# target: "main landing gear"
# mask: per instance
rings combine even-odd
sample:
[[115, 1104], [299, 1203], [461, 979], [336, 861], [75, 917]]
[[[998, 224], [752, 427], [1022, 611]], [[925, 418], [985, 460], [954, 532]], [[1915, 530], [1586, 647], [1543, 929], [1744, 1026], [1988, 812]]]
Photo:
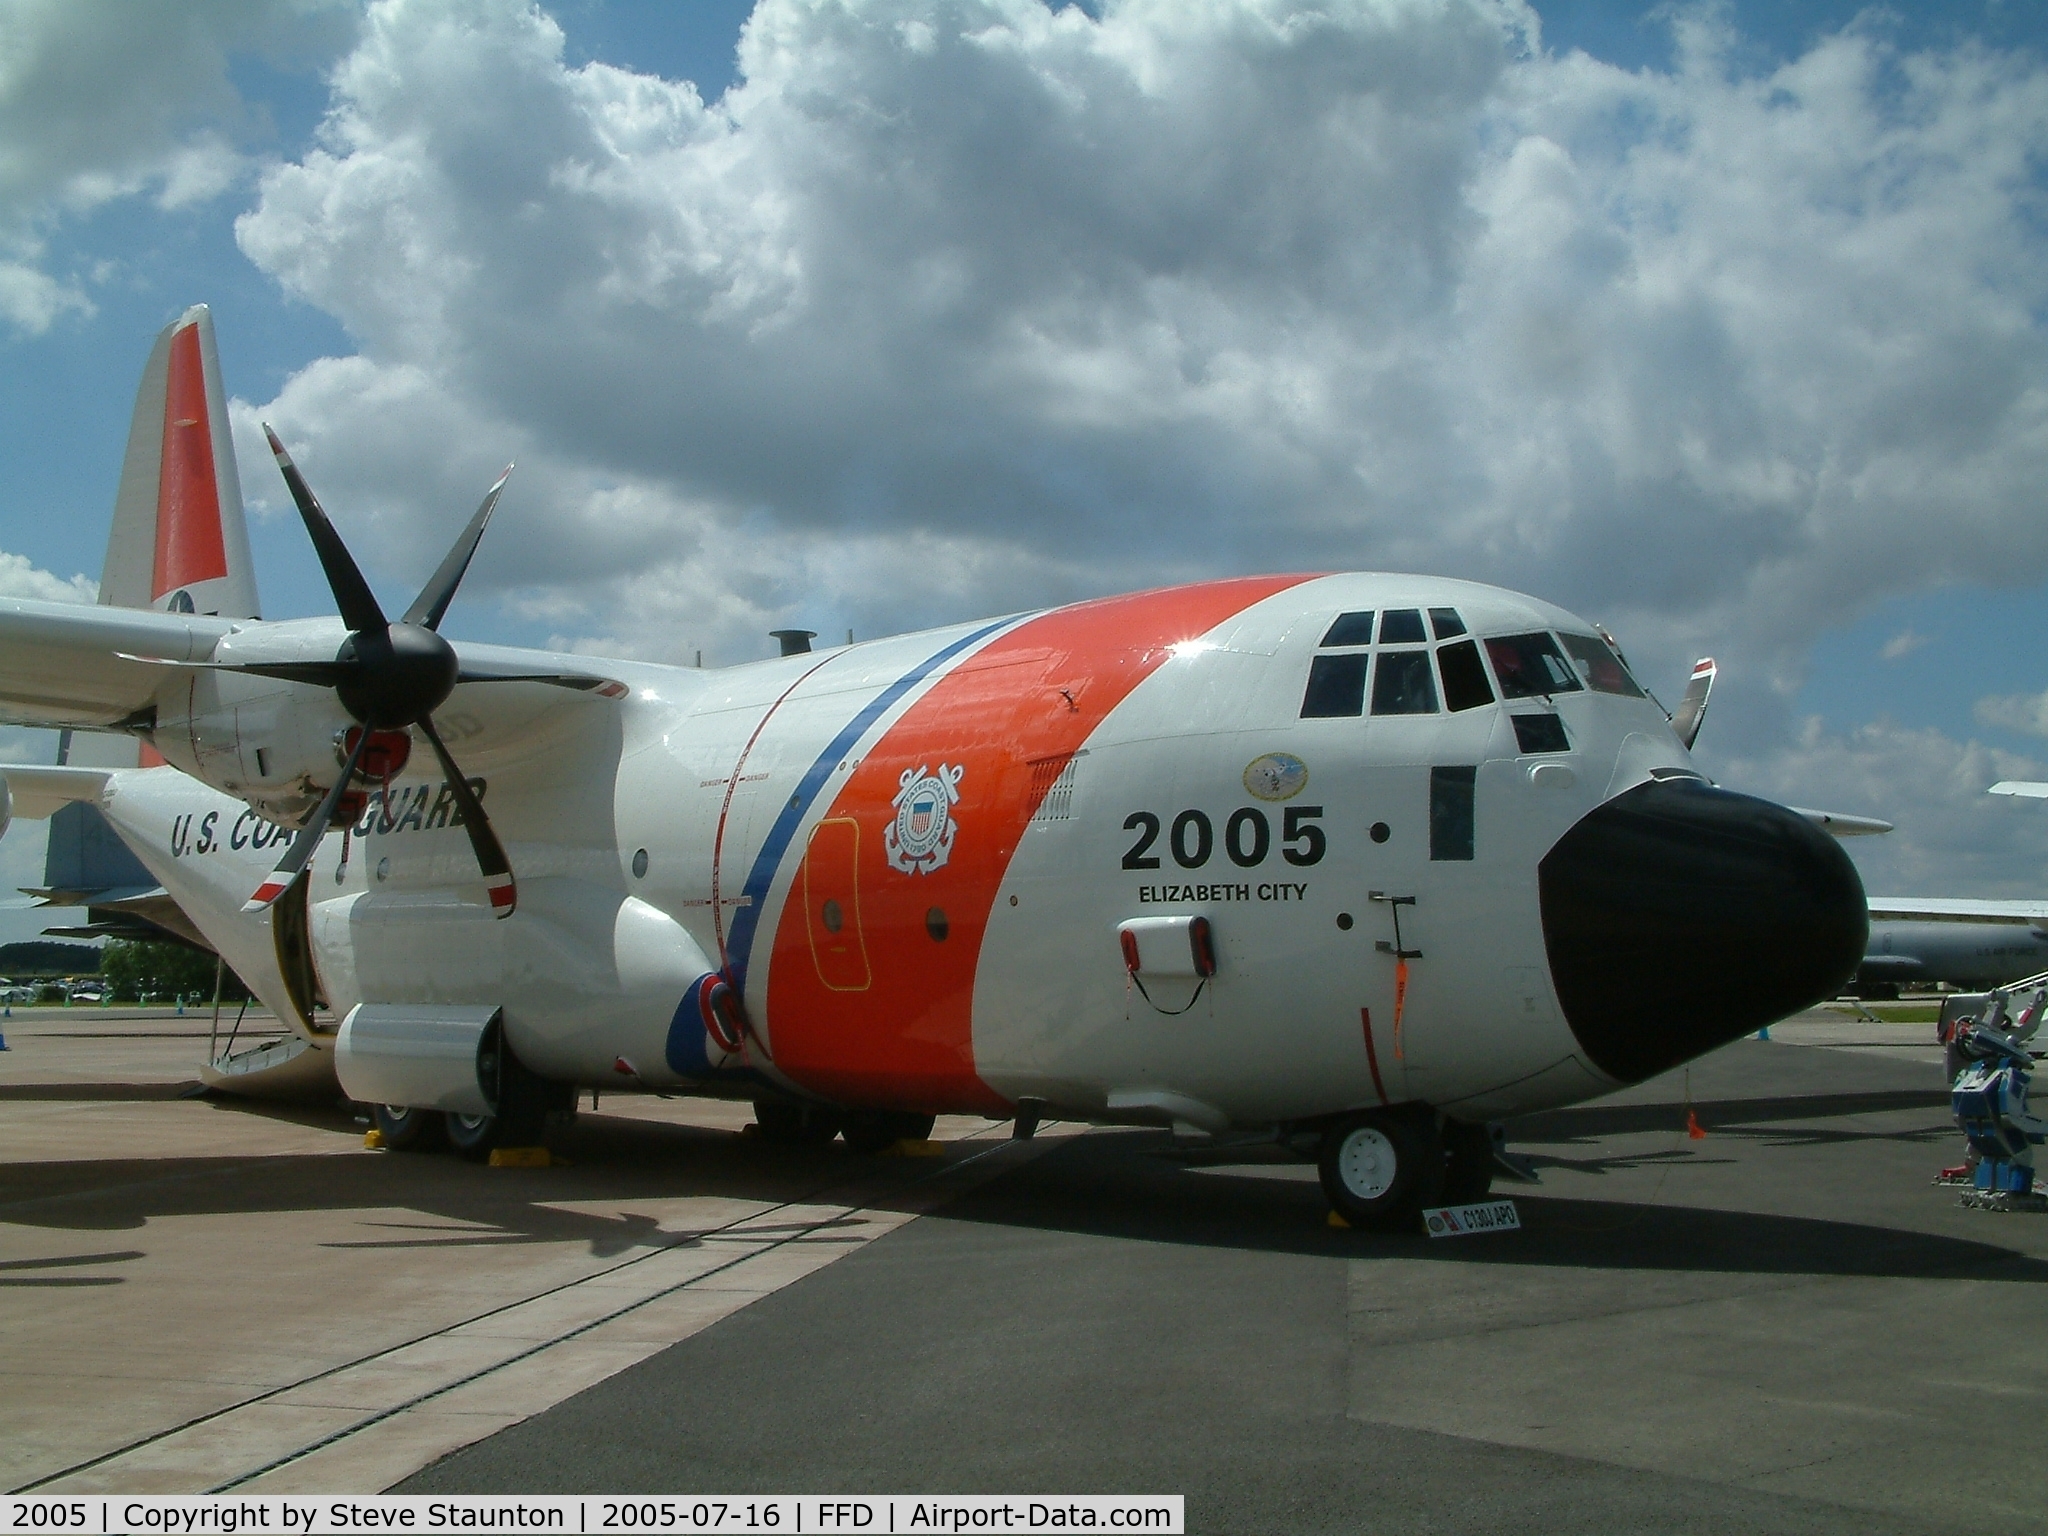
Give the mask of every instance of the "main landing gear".
[[1329, 1123], [1322, 1133], [1318, 1161], [1321, 1184], [1334, 1211], [1352, 1226], [1383, 1230], [1412, 1229], [1424, 1208], [1444, 1204], [1468, 1204], [1484, 1199], [1491, 1187], [1495, 1162], [1491, 1134], [1485, 1125], [1443, 1120], [1426, 1105], [1407, 1105], [1351, 1113]]
[[574, 1113], [576, 1093], [572, 1086], [539, 1077], [523, 1065], [494, 1032], [487, 1040], [478, 1064], [480, 1080], [494, 1087], [491, 1112], [478, 1115], [447, 1113], [425, 1108], [391, 1105], [372, 1105], [372, 1119], [383, 1146], [390, 1150], [424, 1152], [447, 1146], [466, 1157], [482, 1161], [498, 1148], [542, 1146], [550, 1113]]

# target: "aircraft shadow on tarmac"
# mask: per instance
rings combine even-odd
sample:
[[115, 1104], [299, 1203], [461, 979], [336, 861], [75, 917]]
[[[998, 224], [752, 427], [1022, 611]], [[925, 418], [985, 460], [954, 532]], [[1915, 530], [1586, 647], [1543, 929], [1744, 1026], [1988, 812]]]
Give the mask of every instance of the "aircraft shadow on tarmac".
[[[1943, 1134], [1953, 1135], [1947, 1094], [1933, 1090], [1875, 1091], [1768, 1098], [1699, 1100], [1690, 1107], [1705, 1126], [1736, 1128], [1790, 1121], [1804, 1122], [1905, 1111], [1929, 1111], [1941, 1117]], [[1554, 1144], [1601, 1137], [1685, 1128], [1685, 1106], [1668, 1102], [1601, 1104], [1546, 1112], [1517, 1119], [1510, 1128], [1514, 1139]]]
[[[1895, 1278], [1973, 1278], [2048, 1285], [2048, 1263], [1988, 1240], [1981, 1241], [1848, 1219], [1688, 1205], [1667, 1192], [1662, 1199], [1578, 1199], [1526, 1185], [1499, 1186], [1495, 1196], [1515, 1199], [1524, 1228], [1519, 1232], [1436, 1243], [1417, 1234], [1332, 1230], [1314, 1173], [1272, 1149], [1219, 1150], [1190, 1157], [1174, 1150], [1163, 1132], [1094, 1135], [943, 1208], [935, 1217], [1121, 1239], [1351, 1258], [1424, 1258], [1464, 1264]], [[1669, 1129], [1672, 1106], [1653, 1106], [1655, 1129]], [[1870, 1095], [1859, 1095], [1854, 1113], [1871, 1112]], [[1707, 1163], [1696, 1153], [1687, 1160], [1697, 1169]]]
[[[620, 1116], [585, 1115], [560, 1140], [570, 1166], [494, 1170], [446, 1156], [337, 1153], [36, 1162], [0, 1167], [0, 1224], [82, 1231], [134, 1230], [163, 1217], [296, 1211], [363, 1211], [362, 1235], [326, 1245], [357, 1250], [585, 1243], [594, 1257], [718, 1241], [716, 1230], [671, 1229], [634, 1202], [712, 1196], [768, 1204], [857, 1204], [880, 1210], [926, 1206], [922, 1185], [943, 1171], [928, 1161], [859, 1158], [839, 1148], [783, 1148], [717, 1130]], [[1420, 1257], [1466, 1264], [1899, 1277], [1973, 1277], [2028, 1284], [2048, 1283], [2048, 1264], [1991, 1242], [1853, 1220], [1685, 1205], [1678, 1199], [1577, 1199], [1522, 1184], [1500, 1189], [1521, 1208], [1522, 1232], [1444, 1243], [1414, 1235], [1332, 1230], [1312, 1168], [1269, 1145], [1188, 1151], [1163, 1131], [1103, 1130], [1067, 1142], [938, 1208], [933, 1218], [1139, 1241], [1347, 1258]], [[1701, 1102], [1693, 1107], [1725, 1147], [1767, 1133], [1826, 1158], [1834, 1141], [1924, 1142], [1954, 1138], [1937, 1096], [1914, 1092]], [[1557, 1111], [1515, 1127], [1541, 1146], [1592, 1145], [1603, 1137], [1682, 1132], [1683, 1108], [1667, 1103]], [[1742, 1159], [1679, 1141], [1670, 1148], [1618, 1149], [1581, 1161], [1549, 1156], [1554, 1167], [1615, 1169], [1684, 1161], [1697, 1170]], [[346, 1117], [329, 1110], [285, 1110], [238, 1104], [222, 1112], [296, 1119], [354, 1133]], [[1898, 1128], [1817, 1126], [1818, 1121], [1921, 1110], [1925, 1122]], [[756, 1237], [779, 1231], [773, 1211], [747, 1226]], [[93, 1279], [30, 1271], [15, 1282]]]
[[194, 1081], [165, 1083], [63, 1082], [0, 1084], [0, 1102], [147, 1102], [172, 1101], [191, 1096], [200, 1085]]
[[[662, 1217], [630, 1209], [634, 1203], [712, 1196], [767, 1206], [854, 1205], [884, 1210], [922, 1208], [922, 1186], [941, 1169], [929, 1161], [860, 1157], [839, 1148], [786, 1148], [720, 1130], [624, 1117], [584, 1115], [554, 1139], [563, 1160], [546, 1169], [491, 1168], [448, 1155], [356, 1152], [342, 1141], [334, 1152], [43, 1161], [0, 1164], [0, 1233], [10, 1225], [76, 1231], [128, 1231], [167, 1217], [361, 1211], [363, 1236], [322, 1244], [333, 1249], [404, 1249], [581, 1243], [597, 1258], [656, 1248], [694, 1247], [721, 1241], [720, 1229], [665, 1227]], [[748, 1241], [802, 1233], [807, 1241], [831, 1241], [834, 1228], [860, 1226], [858, 1217], [820, 1218], [814, 1210], [779, 1219], [772, 1209], [744, 1222]], [[345, 1113], [223, 1100], [221, 1112], [293, 1121], [356, 1136], [362, 1134]], [[595, 1204], [614, 1208], [603, 1214], [564, 1207]]]
[[140, 1249], [50, 1258], [0, 1261], [0, 1288], [67, 1288], [112, 1286], [124, 1283], [124, 1277], [117, 1275], [83, 1275], [52, 1272], [90, 1266], [132, 1261], [146, 1256]]

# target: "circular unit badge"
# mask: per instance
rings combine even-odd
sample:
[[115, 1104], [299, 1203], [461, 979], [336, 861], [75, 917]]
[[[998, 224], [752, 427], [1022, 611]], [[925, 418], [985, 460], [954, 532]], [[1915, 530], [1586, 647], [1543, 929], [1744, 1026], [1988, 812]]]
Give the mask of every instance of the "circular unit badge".
[[1307, 765], [1299, 758], [1285, 752], [1272, 752], [1261, 756], [1247, 765], [1241, 778], [1245, 789], [1256, 798], [1270, 802], [1285, 801], [1300, 793], [1308, 781], [1309, 771]]

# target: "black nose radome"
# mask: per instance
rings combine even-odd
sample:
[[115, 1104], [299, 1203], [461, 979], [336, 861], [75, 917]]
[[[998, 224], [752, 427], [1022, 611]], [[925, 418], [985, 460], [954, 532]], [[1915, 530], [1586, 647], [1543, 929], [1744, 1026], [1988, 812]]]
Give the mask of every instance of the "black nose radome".
[[1685, 778], [1642, 783], [1589, 812], [1558, 841], [1538, 867], [1546, 946], [1556, 990], [1572, 1031], [1592, 1064], [1624, 1083], [1638, 1082], [1835, 994], [1863, 957], [1868, 925], [1866, 897], [1854, 865], [1832, 837], [1787, 808]]

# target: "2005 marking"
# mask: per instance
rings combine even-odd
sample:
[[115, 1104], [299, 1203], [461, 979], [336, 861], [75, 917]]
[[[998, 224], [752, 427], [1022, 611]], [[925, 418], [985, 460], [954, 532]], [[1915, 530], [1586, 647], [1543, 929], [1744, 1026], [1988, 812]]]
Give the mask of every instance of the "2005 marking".
[[[1272, 845], [1272, 828], [1265, 812], [1257, 807], [1240, 807], [1226, 821], [1223, 842], [1226, 855], [1237, 867], [1252, 868], [1265, 861]], [[1320, 805], [1288, 806], [1284, 811], [1281, 832], [1282, 856], [1290, 865], [1309, 866], [1320, 862], [1327, 850], [1327, 836], [1317, 820], [1324, 814]], [[1167, 841], [1175, 863], [1186, 870], [1207, 865], [1216, 844], [1213, 822], [1205, 812], [1189, 808], [1175, 815]], [[1150, 811], [1136, 811], [1124, 819], [1123, 830], [1139, 834], [1122, 858], [1121, 867], [1126, 870], [1155, 870], [1162, 867], [1161, 857], [1150, 851], [1161, 836], [1162, 817]]]

